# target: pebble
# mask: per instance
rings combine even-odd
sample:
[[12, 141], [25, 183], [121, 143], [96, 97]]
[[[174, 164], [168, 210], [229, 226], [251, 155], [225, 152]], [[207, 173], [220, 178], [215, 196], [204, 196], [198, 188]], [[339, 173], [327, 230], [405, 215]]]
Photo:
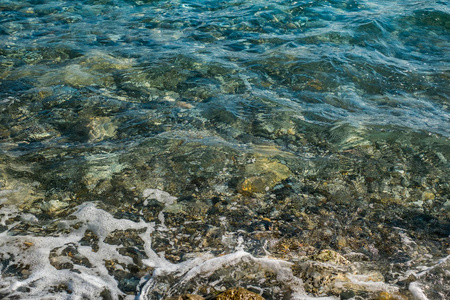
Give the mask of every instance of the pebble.
[[215, 298], [215, 300], [263, 300], [265, 299], [261, 296], [255, 293], [249, 291], [243, 288], [234, 288], [236, 289], [231, 289], [224, 292]]
[[198, 295], [188, 294], [185, 295], [165, 298], [165, 300], [203, 300], [206, 299]]
[[55, 212], [63, 209], [69, 205], [68, 203], [57, 200], [51, 200], [47, 202], [45, 202], [41, 205], [41, 209], [46, 212], [50, 213], [54, 213]]

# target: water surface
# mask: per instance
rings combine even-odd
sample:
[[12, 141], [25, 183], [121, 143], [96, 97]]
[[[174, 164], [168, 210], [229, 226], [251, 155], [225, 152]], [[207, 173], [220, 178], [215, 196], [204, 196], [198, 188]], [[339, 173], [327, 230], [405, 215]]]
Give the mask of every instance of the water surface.
[[[450, 203], [449, 199], [450, 121], [450, 7], [446, 1], [257, 1], [0, 1], [0, 274], [0, 296], [11, 299], [53, 297], [59, 299], [72, 297], [161, 299], [190, 292], [209, 297], [235, 285], [249, 288], [270, 299], [353, 295], [362, 299], [390, 296], [449, 298], [448, 273]], [[290, 285], [268, 280], [287, 273]], [[336, 269], [331, 277], [320, 264], [331, 262]], [[330, 250], [346, 260], [322, 258]], [[215, 271], [195, 268], [213, 263], [219, 266]], [[240, 266], [241, 273], [226, 267], [222, 262]], [[367, 278], [374, 278], [378, 288], [368, 288]], [[335, 274], [343, 274], [344, 283], [338, 284]], [[248, 274], [267, 274], [250, 280]], [[305, 268], [305, 261], [315, 265], [312, 269]], [[358, 280], [348, 275], [357, 272]]]

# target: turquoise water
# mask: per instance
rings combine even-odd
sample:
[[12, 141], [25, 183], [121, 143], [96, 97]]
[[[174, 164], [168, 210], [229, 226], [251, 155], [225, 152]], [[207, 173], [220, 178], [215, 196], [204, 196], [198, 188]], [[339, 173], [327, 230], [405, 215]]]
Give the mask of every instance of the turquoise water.
[[[232, 286], [251, 287], [267, 299], [296, 298], [293, 286], [278, 290], [265, 281], [248, 282], [228, 269], [220, 280], [208, 273], [190, 285], [175, 276], [159, 279], [155, 270], [174, 270], [185, 265], [192, 270], [194, 257], [208, 253], [212, 259], [246, 251], [257, 266], [267, 256], [295, 264], [294, 275], [302, 281], [302, 295], [341, 297], [353, 293], [362, 299], [379, 297], [382, 291], [417, 298], [417, 289], [430, 299], [444, 299], [449, 296], [447, 259], [449, 254], [450, 216], [449, 183], [450, 137], [450, 5], [445, 1], [260, 1], [0, 1], [0, 236], [0, 273], [5, 284], [0, 284], [0, 295], [12, 299], [49, 296], [64, 299], [69, 296], [160, 299], [189, 292], [208, 297]], [[317, 255], [328, 248], [361, 267], [360, 274], [372, 269], [386, 286], [373, 290], [354, 284], [338, 288], [334, 281], [318, 283], [298, 265], [298, 261], [317, 261]], [[93, 224], [82, 214], [89, 207], [94, 218], [107, 212], [123, 222], [110, 227], [112, 220]], [[49, 281], [43, 279], [49, 270], [59, 270]], [[123, 239], [107, 228], [128, 232]], [[99, 283], [81, 292], [94, 277]], [[127, 220], [141, 222], [141, 231]], [[213, 278], [222, 285], [213, 289]], [[50, 261], [44, 265], [35, 262], [42, 259]], [[77, 218], [85, 225], [74, 225]]]

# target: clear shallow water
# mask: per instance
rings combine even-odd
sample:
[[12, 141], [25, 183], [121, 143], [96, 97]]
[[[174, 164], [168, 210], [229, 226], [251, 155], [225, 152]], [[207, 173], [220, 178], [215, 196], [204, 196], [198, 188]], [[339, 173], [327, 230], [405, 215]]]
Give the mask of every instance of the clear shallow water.
[[[448, 254], [449, 218], [448, 182], [449, 150], [450, 7], [443, 1], [223, 1], [0, 1], [0, 204], [2, 208], [2, 278], [13, 284], [1, 286], [2, 297], [77, 296], [89, 277], [102, 281], [86, 297], [99, 297], [105, 285], [113, 297], [136, 294], [143, 285], [149, 298], [195, 291], [205, 296], [220, 291], [200, 289], [201, 283], [179, 284], [179, 290], [164, 291], [165, 282], [173, 285], [177, 278], [156, 279], [145, 286], [145, 275], [161, 270], [193, 269], [192, 259], [201, 253], [216, 256], [247, 251], [258, 267], [260, 258], [269, 255], [291, 263], [318, 255], [322, 249], [332, 249], [350, 258], [352, 252], [366, 255], [364, 267], [379, 272], [392, 293], [397, 289], [409, 296], [407, 274], [435, 264]], [[98, 229], [108, 225], [96, 224], [86, 238], [87, 224], [73, 230], [74, 213], [92, 201], [117, 218], [146, 222], [126, 243]], [[347, 290], [368, 294], [367, 289], [348, 285], [340, 290], [325, 282], [321, 289], [309, 282], [308, 272], [293, 272], [305, 285], [300, 292], [292, 287], [285, 287], [293, 293], [336, 296]], [[444, 299], [450, 290], [440, 272], [415, 281], [439, 292], [426, 291], [429, 298]], [[72, 285], [66, 278], [51, 288], [37, 283], [46, 269], [80, 274]], [[95, 247], [112, 251], [117, 261], [123, 260], [121, 271], [103, 263], [108, 255], [87, 256]], [[177, 199], [168, 204], [155, 195], [153, 201], [145, 192], [148, 188], [166, 192]], [[48, 264], [38, 265], [25, 257], [46, 248], [41, 259], [49, 258]], [[62, 249], [69, 244], [86, 258], [73, 261]], [[266, 298], [279, 297], [269, 283], [260, 287]], [[50, 257], [63, 257], [71, 263], [56, 263]], [[137, 230], [135, 225], [128, 224], [121, 229]], [[84, 241], [98, 239], [100, 247]], [[238, 285], [256, 285], [242, 280]], [[20, 258], [10, 256], [19, 250]]]

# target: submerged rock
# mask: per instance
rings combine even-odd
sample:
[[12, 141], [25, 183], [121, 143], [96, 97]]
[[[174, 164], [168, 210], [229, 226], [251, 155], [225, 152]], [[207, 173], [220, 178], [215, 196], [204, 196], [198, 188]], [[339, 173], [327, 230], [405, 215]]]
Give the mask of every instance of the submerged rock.
[[175, 297], [170, 297], [164, 299], [166, 300], [202, 300], [206, 299], [198, 295], [188, 294], [184, 295]]
[[246, 176], [237, 186], [237, 191], [242, 194], [261, 193], [265, 192], [272, 188], [278, 183], [292, 175], [290, 169], [285, 165], [277, 161], [272, 161], [267, 158], [263, 157], [257, 157], [254, 162], [245, 166], [245, 172]]
[[25, 179], [17, 180], [6, 174], [6, 172], [3, 173], [3, 166], [0, 166], [0, 204], [12, 204], [16, 205], [21, 208], [26, 207], [32, 204], [33, 202], [44, 198], [44, 195], [40, 189], [39, 190], [40, 183], [36, 181], [27, 180]]
[[41, 205], [41, 209], [46, 212], [50, 213], [54, 213], [63, 209], [70, 205], [66, 202], [61, 201], [57, 200], [51, 200], [47, 202], [45, 202]]
[[323, 250], [317, 255], [313, 258], [317, 261], [333, 263], [339, 265], [346, 265], [350, 263], [347, 259], [340, 254], [335, 251], [327, 249], [328, 250]]
[[[223, 300], [227, 299], [234, 300], [240, 299], [255, 300], [263, 300], [263, 297], [242, 288], [233, 288], [237, 286], [264, 286], [264, 298], [267, 293], [268, 299], [276, 299], [291, 298], [296, 296], [305, 295], [301, 280], [293, 275], [291, 268], [292, 263], [280, 260], [267, 258], [257, 258], [246, 252], [240, 251], [238, 252], [216, 257], [206, 254], [200, 255], [193, 260], [186, 263], [182, 269], [175, 269], [171, 272], [156, 270], [153, 275], [144, 286], [141, 293], [143, 299], [160, 299], [158, 295], [177, 295], [185, 293], [194, 293], [208, 295], [214, 299]], [[178, 284], [169, 283], [174, 281]]]
[[95, 142], [101, 141], [105, 139], [112, 138], [116, 136], [116, 132], [118, 125], [113, 122], [110, 117], [92, 117], [88, 125], [89, 133], [89, 140]]
[[255, 193], [262, 193], [269, 190], [270, 186], [271, 186], [270, 181], [271, 181], [269, 176], [265, 177], [261, 177], [253, 176], [254, 177], [247, 178], [242, 181], [237, 187], [237, 191], [242, 194]]
[[257, 294], [247, 290], [243, 288], [234, 288], [236, 289], [231, 289], [224, 292], [219, 295], [214, 299], [216, 300], [264, 300], [264, 298]]

